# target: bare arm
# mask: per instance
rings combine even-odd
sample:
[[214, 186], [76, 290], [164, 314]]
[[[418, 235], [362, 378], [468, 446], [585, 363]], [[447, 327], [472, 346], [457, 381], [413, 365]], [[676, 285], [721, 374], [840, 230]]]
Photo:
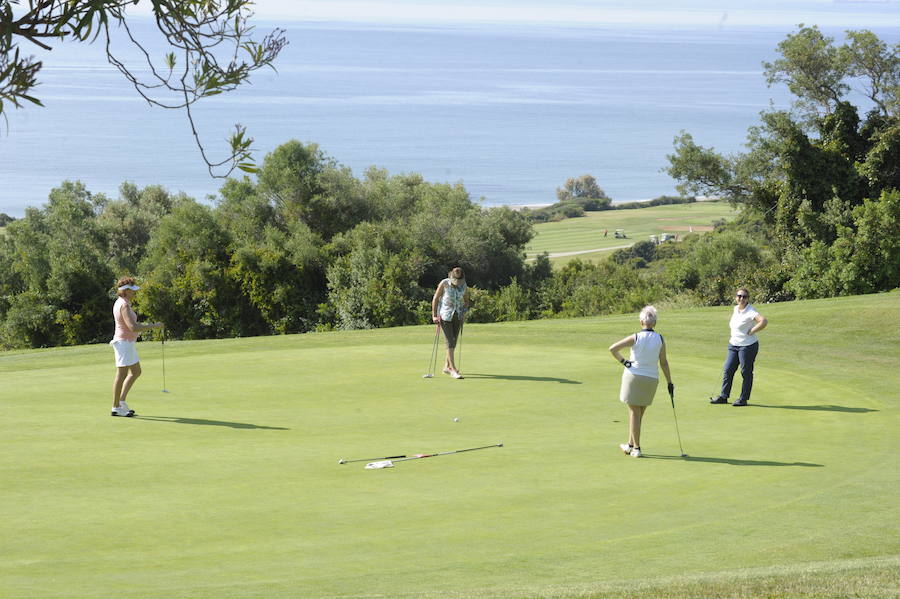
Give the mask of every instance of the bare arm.
[[125, 326], [133, 333], [138, 333], [146, 330], [163, 327], [163, 323], [160, 322], [143, 325], [138, 323], [134, 318], [131, 310], [127, 309], [127, 305], [123, 304], [119, 308]]
[[432, 322], [438, 323], [440, 319], [438, 312], [438, 306], [443, 290], [443, 281], [438, 286], [432, 300]]
[[759, 314], [757, 314], [754, 318], [757, 324], [749, 330], [748, 335], [754, 335], [762, 330], [767, 326], [768, 322], [766, 318]]
[[666, 346], [664, 340], [660, 349], [659, 360], [659, 364], [668, 383], [670, 386], [672, 384], [672, 380], [668, 363], [666, 351]]
[[608, 348], [614, 358], [620, 363], [624, 363], [625, 359], [620, 355], [620, 350], [624, 348], [633, 346], [635, 342], [635, 335], [632, 334], [615, 343]]

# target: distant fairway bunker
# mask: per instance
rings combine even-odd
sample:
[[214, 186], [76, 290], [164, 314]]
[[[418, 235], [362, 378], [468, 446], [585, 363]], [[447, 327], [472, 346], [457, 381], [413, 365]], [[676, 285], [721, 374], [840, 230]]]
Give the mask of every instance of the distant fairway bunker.
[[[769, 324], [757, 364], [757, 381], [750, 407], [740, 410], [705, 403], [719, 380], [728, 309], [660, 310], [659, 330], [666, 337], [676, 390], [677, 419], [687, 458], [681, 458], [668, 396], [658, 395], [643, 424], [645, 458], [625, 458], [616, 447], [626, 435], [625, 408], [617, 401], [621, 367], [608, 357], [607, 345], [635, 327], [635, 316], [466, 325], [466, 380], [419, 378], [434, 339], [434, 326], [214, 341], [166, 341], [166, 377], [174, 392], [160, 395], [161, 365], [158, 343], [140, 348], [144, 373], [130, 400], [142, 416], [133, 422], [106, 416], [112, 367], [108, 347], [90, 346], [0, 354], [0, 418], [3, 519], [0, 523], [0, 577], [8, 597], [286, 599], [300, 597], [482, 598], [743, 597], [895, 597], [900, 568], [897, 494], [899, 349], [883, 318], [900, 309], [900, 293], [766, 305]], [[470, 448], [501, 439], [505, 448], [438, 460], [424, 459], [384, 476], [334, 464], [339, 456], [388, 457], [384, 449]], [[847, 362], [847, 356], [866, 356], [865, 367]], [[41, 396], [43, 410], [26, 399]]]

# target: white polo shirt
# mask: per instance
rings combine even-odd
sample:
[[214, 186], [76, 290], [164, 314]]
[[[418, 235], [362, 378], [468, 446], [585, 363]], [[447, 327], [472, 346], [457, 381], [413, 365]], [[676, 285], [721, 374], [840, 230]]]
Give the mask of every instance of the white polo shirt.
[[749, 332], [756, 323], [755, 319], [759, 314], [751, 304], [748, 304], [742, 312], [737, 305], [735, 306], [729, 323], [731, 334], [729, 341], [730, 345], [743, 347], [751, 345], [759, 341], [757, 335], [750, 335]]

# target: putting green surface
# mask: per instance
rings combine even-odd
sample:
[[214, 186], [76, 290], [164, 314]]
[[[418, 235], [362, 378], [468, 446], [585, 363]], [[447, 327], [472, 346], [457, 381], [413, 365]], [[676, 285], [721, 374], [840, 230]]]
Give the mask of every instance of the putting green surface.
[[[656, 206], [638, 209], [588, 212], [582, 217], [567, 219], [557, 222], [536, 224], [534, 238], [526, 249], [527, 257], [532, 258], [543, 252], [549, 252], [552, 263], [561, 264], [576, 258], [583, 260], [595, 260], [608, 256], [610, 251], [631, 245], [638, 241], [648, 241], [650, 236], [665, 233], [676, 234], [679, 239], [690, 232], [701, 233], [712, 228], [712, 224], [717, 220], [734, 218], [737, 214], [726, 201], [703, 201], [690, 204]], [[623, 228], [627, 239], [616, 239], [613, 234], [617, 228]]]
[[[900, 386], [900, 350], [891, 316], [900, 310], [900, 292], [890, 294], [757, 306], [771, 323], [763, 334], [751, 407], [708, 406], [719, 386], [730, 307], [661, 312], [658, 328], [668, 345], [685, 459], [680, 458], [672, 410], [663, 388], [645, 418], [642, 460], [622, 456], [616, 445], [626, 439], [626, 409], [617, 401], [621, 369], [605, 348], [636, 329], [637, 315], [466, 326], [462, 351], [463, 380], [424, 379], [434, 328], [426, 327], [166, 344], [166, 393], [162, 393], [160, 345], [139, 343], [144, 371], [128, 400], [140, 418], [109, 417], [112, 351], [105, 345], [0, 354], [0, 507], [0, 596], [14, 598], [599, 597], [649, 596], [896, 596], [900, 563], [897, 390]], [[455, 450], [504, 442], [504, 447], [396, 463], [394, 469], [366, 470], [364, 462], [339, 465], [338, 460]], [[749, 582], [775, 585], [781, 592], [738, 594]], [[846, 586], [830, 595], [832, 579]]]

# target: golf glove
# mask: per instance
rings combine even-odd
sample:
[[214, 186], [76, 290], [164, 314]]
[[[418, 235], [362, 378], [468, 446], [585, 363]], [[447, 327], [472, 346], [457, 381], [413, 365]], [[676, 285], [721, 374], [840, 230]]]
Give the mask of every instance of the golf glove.
[[668, 392], [671, 396], [674, 392], [674, 384], [672, 383], [668, 383], [667, 387], [668, 391]]

